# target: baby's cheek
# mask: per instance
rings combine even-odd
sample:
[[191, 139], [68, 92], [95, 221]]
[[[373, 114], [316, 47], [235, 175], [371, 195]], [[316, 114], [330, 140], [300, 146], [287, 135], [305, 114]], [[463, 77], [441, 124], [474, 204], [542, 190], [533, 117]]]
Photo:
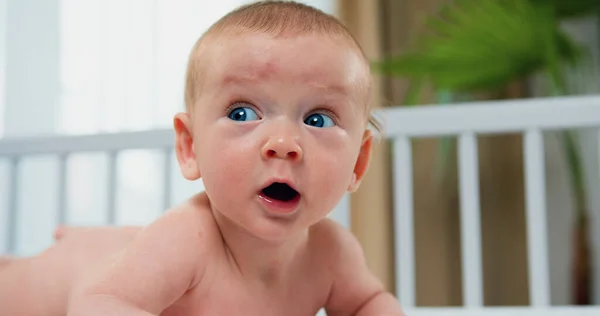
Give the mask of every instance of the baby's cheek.
[[315, 182], [318, 187], [319, 192], [325, 195], [324, 198], [335, 200], [343, 195], [347, 188], [352, 175], [353, 166], [347, 158], [336, 155], [331, 155], [329, 156], [324, 156], [312, 165], [315, 167], [312, 172]]
[[238, 187], [242, 187], [248, 183], [252, 177], [252, 165], [253, 157], [248, 151], [247, 145], [236, 143], [227, 142], [223, 141], [213, 146], [213, 152], [208, 163], [204, 167], [204, 174], [211, 177], [209, 180], [222, 189], [226, 189], [233, 190]]

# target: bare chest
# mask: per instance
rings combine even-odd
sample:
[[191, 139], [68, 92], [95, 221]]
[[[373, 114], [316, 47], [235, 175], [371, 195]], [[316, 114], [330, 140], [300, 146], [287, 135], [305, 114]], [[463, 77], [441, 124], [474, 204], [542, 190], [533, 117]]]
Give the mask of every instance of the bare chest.
[[229, 276], [215, 276], [208, 286], [202, 286], [187, 293], [179, 300], [160, 315], [162, 316], [221, 316], [239, 315], [252, 316], [279, 316], [283, 315], [296, 316], [313, 316], [323, 307], [329, 294], [329, 285], [327, 281], [315, 275], [311, 276], [299, 274], [295, 277], [290, 278], [291, 282], [287, 283], [283, 286], [268, 288], [248, 284], [239, 279]]

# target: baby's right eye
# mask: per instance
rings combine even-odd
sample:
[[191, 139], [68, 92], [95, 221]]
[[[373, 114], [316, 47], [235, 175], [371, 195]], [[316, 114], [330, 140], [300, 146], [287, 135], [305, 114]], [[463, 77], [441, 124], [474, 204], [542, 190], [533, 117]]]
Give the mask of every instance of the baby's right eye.
[[228, 118], [235, 121], [245, 121], [258, 120], [258, 116], [256, 112], [252, 109], [248, 107], [238, 107], [231, 110], [228, 115]]

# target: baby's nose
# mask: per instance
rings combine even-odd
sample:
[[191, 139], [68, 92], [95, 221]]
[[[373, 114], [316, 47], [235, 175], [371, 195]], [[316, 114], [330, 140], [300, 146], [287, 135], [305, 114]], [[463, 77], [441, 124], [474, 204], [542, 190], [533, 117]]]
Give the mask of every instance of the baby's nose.
[[302, 148], [300, 147], [296, 138], [294, 137], [271, 137], [267, 142], [263, 148], [262, 153], [263, 158], [266, 159], [274, 158], [295, 160], [301, 160], [303, 156]]

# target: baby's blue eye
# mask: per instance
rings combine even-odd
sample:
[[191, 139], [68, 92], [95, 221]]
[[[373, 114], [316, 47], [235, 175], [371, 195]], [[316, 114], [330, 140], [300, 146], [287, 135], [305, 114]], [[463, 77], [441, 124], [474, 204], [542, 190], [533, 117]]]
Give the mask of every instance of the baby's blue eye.
[[332, 119], [328, 116], [324, 114], [319, 113], [315, 113], [307, 117], [304, 122], [307, 125], [321, 128], [326, 127], [330, 127], [335, 125]]
[[228, 118], [235, 121], [244, 121], [257, 120], [258, 116], [255, 111], [248, 107], [239, 107], [234, 109], [228, 114]]

